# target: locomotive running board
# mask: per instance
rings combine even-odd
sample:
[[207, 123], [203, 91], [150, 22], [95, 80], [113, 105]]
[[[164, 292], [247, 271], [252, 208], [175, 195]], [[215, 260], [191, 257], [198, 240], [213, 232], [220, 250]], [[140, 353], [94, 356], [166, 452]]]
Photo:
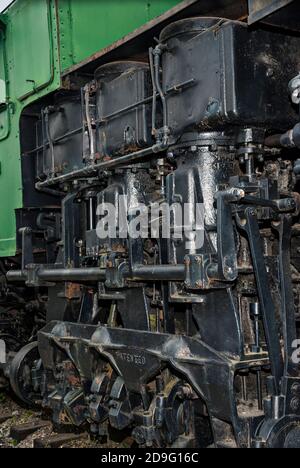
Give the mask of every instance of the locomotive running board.
[[[247, 421], [238, 414], [234, 383], [236, 373], [241, 370], [255, 368], [269, 365], [268, 356], [253, 356], [252, 360], [241, 360], [237, 357], [224, 355], [211, 348], [199, 339], [195, 338], [115, 328], [110, 328], [59, 322], [50, 322], [38, 335], [39, 349], [44, 368], [49, 374], [55, 367], [55, 355], [58, 348], [65, 353], [76, 368], [83, 382], [89, 382], [93, 381], [92, 372], [92, 356], [99, 355], [99, 361], [108, 361], [120, 377], [124, 380], [126, 388], [133, 393], [140, 393], [145, 385], [167, 366], [184, 376], [197, 393], [206, 404], [212, 422], [225, 421], [234, 428], [236, 438], [241, 446], [247, 444], [250, 428]], [[253, 422], [257, 419], [257, 424], [261, 421], [262, 415], [258, 418], [257, 413], [251, 417]]]

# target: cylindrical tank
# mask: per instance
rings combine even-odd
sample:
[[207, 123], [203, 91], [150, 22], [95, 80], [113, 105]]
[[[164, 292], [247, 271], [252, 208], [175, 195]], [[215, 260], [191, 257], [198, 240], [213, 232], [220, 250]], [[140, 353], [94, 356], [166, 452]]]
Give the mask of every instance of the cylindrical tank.
[[63, 95], [56, 98], [54, 105], [43, 109], [41, 118], [37, 125], [36, 131], [37, 143], [37, 177], [40, 179], [56, 174], [57, 175], [64, 174], [83, 167], [83, 125], [81, 96], [80, 92], [72, 95]]
[[151, 124], [151, 102], [152, 90], [151, 77], [149, 66], [145, 63], [127, 61], [129, 62], [118, 62], [107, 64], [99, 68], [95, 73], [95, 78], [98, 84], [96, 100], [97, 104], [98, 142], [98, 151], [101, 156], [108, 156], [110, 157], [134, 151], [149, 146], [153, 143]]

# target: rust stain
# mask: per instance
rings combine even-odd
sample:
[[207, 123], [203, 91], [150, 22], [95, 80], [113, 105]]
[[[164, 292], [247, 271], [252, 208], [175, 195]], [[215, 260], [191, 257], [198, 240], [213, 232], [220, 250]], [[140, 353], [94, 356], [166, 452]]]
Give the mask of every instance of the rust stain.
[[75, 299], [81, 296], [81, 289], [80, 285], [73, 283], [67, 283], [66, 285], [65, 294], [66, 298], [70, 300]]

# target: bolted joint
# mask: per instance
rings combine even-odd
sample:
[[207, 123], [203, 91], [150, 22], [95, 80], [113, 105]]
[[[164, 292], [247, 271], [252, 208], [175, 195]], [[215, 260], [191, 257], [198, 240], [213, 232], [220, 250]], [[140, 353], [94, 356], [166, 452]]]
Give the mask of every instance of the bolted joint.
[[290, 81], [289, 86], [289, 91], [291, 95], [292, 102], [297, 105], [299, 105], [300, 103], [300, 73]]
[[230, 203], [231, 202], [237, 202], [241, 200], [245, 197], [245, 191], [239, 188], [234, 187], [225, 191], [221, 191], [217, 192], [216, 197], [217, 201], [220, 197], [221, 198], [225, 201]]
[[212, 256], [209, 254], [201, 254], [197, 255], [187, 255], [184, 260], [185, 268], [185, 285], [186, 289], [191, 290], [204, 290], [211, 289], [212, 285], [212, 280], [209, 274], [210, 268], [213, 262]]

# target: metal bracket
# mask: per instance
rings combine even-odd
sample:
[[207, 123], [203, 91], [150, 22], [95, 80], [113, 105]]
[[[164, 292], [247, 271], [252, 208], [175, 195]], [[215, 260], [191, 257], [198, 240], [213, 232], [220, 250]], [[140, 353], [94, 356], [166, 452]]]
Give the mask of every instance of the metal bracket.
[[216, 259], [213, 260], [212, 256], [208, 254], [204, 255], [200, 254], [198, 255], [186, 255], [184, 263], [185, 263], [186, 271], [185, 287], [189, 290], [206, 290], [212, 288], [212, 281], [209, 276], [208, 271], [210, 266], [214, 263]]
[[218, 192], [216, 196], [217, 202], [217, 221], [218, 243], [218, 270], [220, 280], [227, 281], [235, 281], [238, 275], [237, 257], [236, 250], [232, 210], [231, 203], [241, 200], [245, 195], [244, 190], [233, 188], [223, 192]]
[[128, 269], [128, 265], [123, 259], [117, 258], [116, 254], [112, 254], [109, 258], [107, 264], [106, 275], [106, 279], [105, 286], [109, 289], [121, 289], [125, 287], [124, 271]]

